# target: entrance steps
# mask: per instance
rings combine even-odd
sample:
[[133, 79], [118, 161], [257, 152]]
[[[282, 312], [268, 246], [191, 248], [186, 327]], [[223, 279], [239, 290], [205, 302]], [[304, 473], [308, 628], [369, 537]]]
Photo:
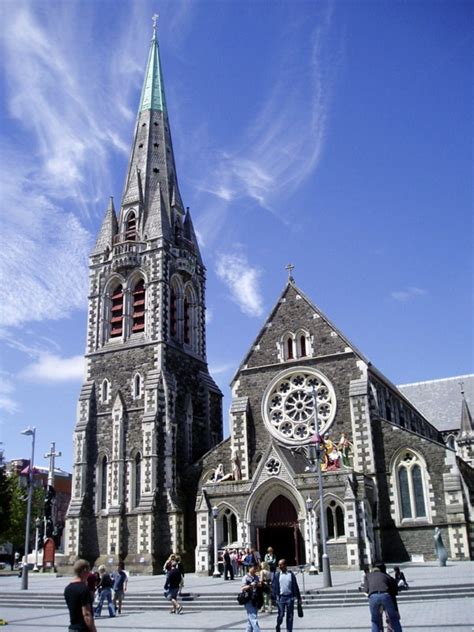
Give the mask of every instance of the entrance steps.
[[[361, 606], [367, 607], [367, 598], [365, 594], [353, 589], [345, 589], [330, 588], [317, 591], [313, 590], [303, 595], [303, 605], [305, 609], [338, 608]], [[236, 602], [236, 596], [239, 590], [239, 586], [236, 582], [235, 591], [222, 593], [212, 592], [183, 592], [180, 600], [186, 610], [205, 611], [228, 610], [238, 610], [243, 608]], [[400, 604], [414, 602], [459, 598], [474, 599], [474, 584], [463, 584], [440, 586], [428, 586], [412, 588], [399, 594], [398, 599]], [[29, 591], [13, 592], [0, 593], [0, 606], [9, 607], [44, 609], [62, 609], [66, 607], [62, 593], [51, 593], [47, 594]], [[124, 611], [128, 613], [135, 611], [164, 611], [169, 610], [170, 605], [161, 590], [156, 592], [127, 592], [124, 602]], [[102, 616], [108, 617], [106, 604], [104, 604]]]

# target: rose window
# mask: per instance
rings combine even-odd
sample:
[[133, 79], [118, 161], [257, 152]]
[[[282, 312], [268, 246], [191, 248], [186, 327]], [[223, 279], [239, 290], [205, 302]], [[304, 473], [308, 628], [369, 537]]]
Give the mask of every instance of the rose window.
[[267, 427], [272, 435], [286, 443], [296, 445], [308, 442], [315, 431], [313, 387], [316, 389], [319, 429], [320, 434], [326, 432], [334, 419], [336, 407], [336, 401], [334, 389], [328, 379], [318, 371], [314, 369], [304, 368], [296, 369], [292, 368], [281, 373], [272, 380], [267, 389], [263, 402], [263, 416]]

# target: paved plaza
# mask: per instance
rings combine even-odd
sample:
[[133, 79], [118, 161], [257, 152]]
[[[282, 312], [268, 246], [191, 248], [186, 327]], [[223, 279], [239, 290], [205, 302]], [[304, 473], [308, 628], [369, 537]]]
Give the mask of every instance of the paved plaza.
[[[224, 610], [224, 605], [236, 603], [233, 594], [238, 592], [240, 582], [187, 575], [185, 590], [198, 595], [222, 596], [213, 609], [199, 609], [199, 596], [190, 609], [185, 604], [182, 615], [171, 615], [166, 610], [132, 611], [130, 603], [128, 612], [126, 600], [123, 614], [111, 620], [104, 609], [102, 618], [97, 620], [97, 630], [147, 631], [152, 630], [167, 632], [178, 630], [185, 632], [201, 632], [215, 630], [230, 632], [244, 632], [246, 628], [246, 618], [243, 608]], [[67, 630], [68, 618], [66, 607], [48, 608], [24, 608], [5, 605], [19, 595], [24, 596], [24, 603], [28, 603], [28, 595], [43, 593], [45, 602], [61, 595], [70, 578], [29, 574], [29, 592], [21, 591], [18, 577], [0, 575], [0, 589], [1, 597], [0, 617], [8, 622], [8, 629], [20, 632]], [[472, 632], [474, 628], [474, 610], [473, 599], [455, 597], [448, 599], [409, 601], [400, 600], [400, 609], [403, 629], [412, 632]], [[340, 607], [306, 609], [304, 619], [295, 618], [294, 632], [321, 630], [334, 632], [347, 630], [370, 631], [369, 611], [365, 601], [362, 606], [345, 606], [342, 599]], [[403, 569], [413, 590], [427, 586], [440, 586], [451, 587], [474, 582], [474, 562], [450, 563], [445, 569], [433, 564], [405, 565]], [[333, 589], [322, 589], [322, 576], [305, 576], [305, 590], [322, 595], [332, 591], [342, 594], [346, 590], [356, 589], [360, 579], [360, 571], [333, 571]], [[162, 595], [164, 576], [138, 576], [129, 578], [129, 595], [140, 593], [146, 602], [146, 595]], [[260, 614], [259, 619], [262, 632], [275, 629], [276, 614]], [[302, 578], [299, 574], [299, 584], [302, 589]]]

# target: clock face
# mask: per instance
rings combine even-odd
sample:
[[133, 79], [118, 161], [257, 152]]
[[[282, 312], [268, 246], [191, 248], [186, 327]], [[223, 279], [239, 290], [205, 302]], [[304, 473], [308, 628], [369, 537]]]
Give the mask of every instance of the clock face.
[[266, 426], [272, 435], [284, 443], [292, 445], [300, 445], [308, 443], [311, 438], [315, 433], [315, 420], [313, 394], [313, 385], [316, 391], [318, 414], [319, 434], [324, 434], [333, 422], [336, 410], [336, 399], [334, 389], [329, 380], [320, 372], [311, 368], [296, 367], [279, 373], [270, 383], [267, 388], [262, 403], [263, 418]]

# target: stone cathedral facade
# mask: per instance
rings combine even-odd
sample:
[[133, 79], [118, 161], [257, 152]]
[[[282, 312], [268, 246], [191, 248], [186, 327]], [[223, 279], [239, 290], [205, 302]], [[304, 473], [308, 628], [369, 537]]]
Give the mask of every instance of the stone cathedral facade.
[[324, 486], [324, 513], [327, 526], [327, 549], [333, 566], [359, 568], [381, 559], [394, 562], [435, 559], [433, 532], [439, 526], [450, 558], [460, 560], [474, 559], [474, 426], [464, 395], [457, 415], [460, 425], [457, 450], [446, 445], [439, 430], [373, 365], [296, 285], [292, 276], [233, 379], [229, 437], [202, 459], [202, 473], [196, 505], [197, 523], [196, 571], [206, 574], [212, 571], [213, 518], [209, 518], [214, 508], [218, 549], [252, 546], [263, 553], [271, 545], [278, 557], [286, 557], [290, 564], [321, 563], [320, 512], [317, 475], [314, 463], [309, 460], [309, 446], [315, 439], [315, 409], [313, 395], [315, 389]]
[[222, 440], [222, 396], [207, 368], [205, 326], [205, 270], [189, 211], [184, 207], [179, 191], [157, 39], [153, 33], [122, 200], [117, 213], [111, 199], [90, 258], [90, 283], [85, 378], [79, 398], [74, 438], [73, 485], [65, 532], [65, 551], [70, 562], [80, 555], [95, 564], [121, 559], [132, 572], [158, 572], [171, 550], [185, 556], [186, 568], [205, 574], [213, 571], [214, 526], [218, 549], [250, 546], [263, 551], [270, 545], [293, 565], [320, 560], [321, 548], [316, 468], [309, 460], [309, 445], [316, 439], [321, 449], [329, 556], [334, 566], [357, 568], [376, 560], [434, 559], [434, 529], [439, 526], [451, 559], [472, 559], [474, 551], [474, 429], [468, 403], [463, 400], [457, 446], [446, 445], [439, 430], [370, 362], [296, 285], [292, 275], [233, 379], [229, 438]]
[[90, 260], [90, 285], [86, 357], [86, 377], [80, 394], [74, 437], [74, 461], [72, 498], [68, 513], [65, 548], [71, 559], [79, 555], [98, 563], [111, 557], [125, 559], [129, 568], [149, 572], [157, 570], [171, 550], [194, 551], [194, 509], [196, 478], [190, 465], [222, 439], [222, 395], [208, 371], [206, 356], [205, 321], [205, 271], [189, 210], [184, 208], [178, 186], [157, 38], [155, 29], [151, 43], [123, 196], [118, 214], [111, 199]]

